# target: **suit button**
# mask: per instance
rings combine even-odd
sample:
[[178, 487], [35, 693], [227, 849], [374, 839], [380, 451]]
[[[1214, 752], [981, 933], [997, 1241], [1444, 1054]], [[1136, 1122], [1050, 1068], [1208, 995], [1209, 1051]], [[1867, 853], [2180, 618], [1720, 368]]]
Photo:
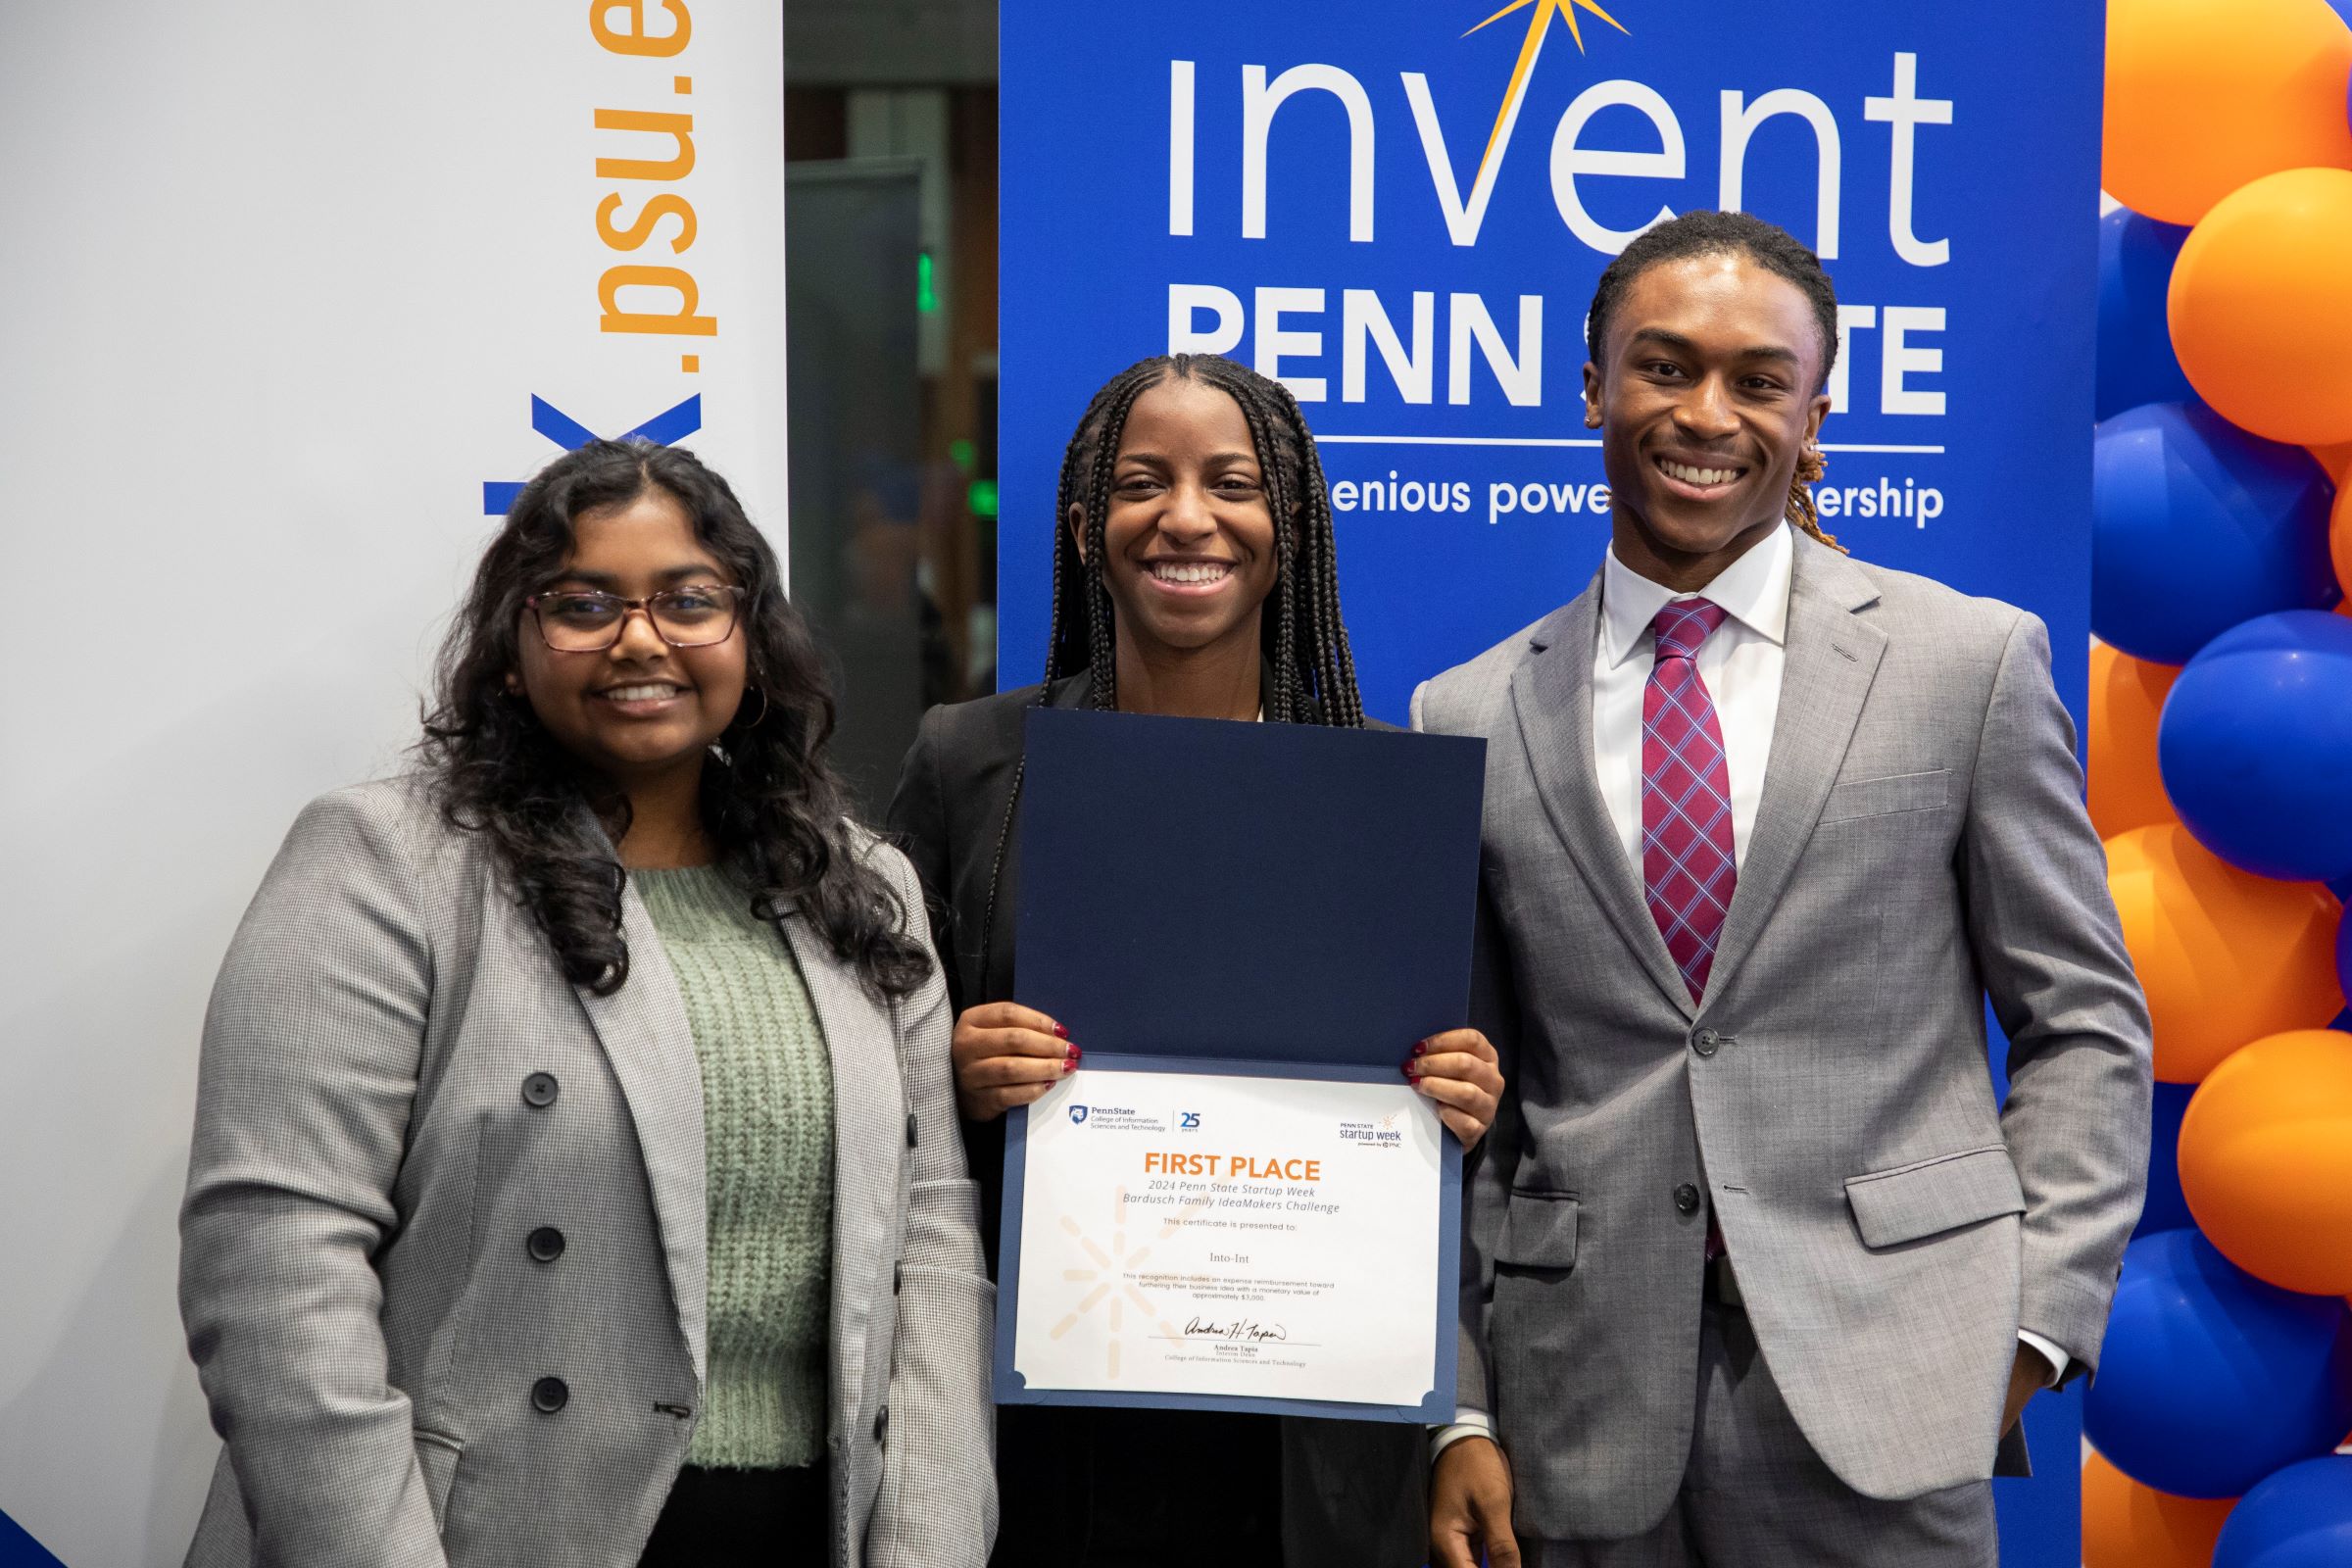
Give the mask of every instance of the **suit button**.
[[874, 1440], [878, 1443], [883, 1441], [888, 1426], [889, 1414], [888, 1405], [884, 1404], [878, 1409], [873, 1426]]
[[521, 1095], [525, 1103], [535, 1108], [545, 1108], [557, 1101], [560, 1091], [559, 1081], [552, 1073], [541, 1071], [529, 1074], [523, 1081]]
[[1716, 1053], [1721, 1042], [1721, 1037], [1718, 1032], [1710, 1028], [1701, 1028], [1692, 1038], [1692, 1049], [1700, 1057], [1712, 1057]]
[[1675, 1189], [1673, 1197], [1678, 1211], [1686, 1216], [1695, 1213], [1700, 1205], [1700, 1196], [1695, 1186], [1686, 1182]]
[[552, 1414], [564, 1409], [569, 1401], [568, 1386], [560, 1378], [549, 1376], [537, 1380], [531, 1388], [531, 1401], [534, 1408], [542, 1413]]
[[526, 1244], [529, 1254], [534, 1260], [543, 1263], [551, 1262], [562, 1256], [566, 1247], [566, 1241], [562, 1230], [552, 1226], [541, 1226], [529, 1233]]

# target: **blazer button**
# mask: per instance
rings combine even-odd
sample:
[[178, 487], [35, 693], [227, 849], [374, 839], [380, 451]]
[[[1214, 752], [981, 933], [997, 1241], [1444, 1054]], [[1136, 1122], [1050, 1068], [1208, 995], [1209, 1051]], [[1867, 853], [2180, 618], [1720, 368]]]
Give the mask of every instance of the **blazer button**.
[[552, 1226], [540, 1226], [529, 1233], [526, 1244], [529, 1254], [534, 1260], [543, 1263], [551, 1262], [561, 1257], [566, 1248], [566, 1239], [561, 1230]]
[[569, 1393], [567, 1385], [560, 1378], [549, 1376], [538, 1379], [531, 1388], [531, 1401], [534, 1408], [542, 1413], [552, 1414], [564, 1409], [568, 1402]]
[[889, 1418], [889, 1411], [887, 1403], [878, 1408], [873, 1427], [874, 1440], [879, 1443], [884, 1440]]
[[1721, 1037], [1718, 1032], [1710, 1028], [1701, 1028], [1692, 1038], [1692, 1049], [1701, 1057], [1712, 1057], [1716, 1053], [1721, 1042]]
[[523, 1081], [521, 1095], [525, 1103], [535, 1108], [544, 1108], [553, 1104], [559, 1097], [560, 1087], [558, 1080], [553, 1074], [543, 1071], [530, 1073]]
[[1686, 1182], [1675, 1189], [1673, 1197], [1678, 1211], [1686, 1216], [1695, 1213], [1700, 1205], [1700, 1196], [1695, 1186]]

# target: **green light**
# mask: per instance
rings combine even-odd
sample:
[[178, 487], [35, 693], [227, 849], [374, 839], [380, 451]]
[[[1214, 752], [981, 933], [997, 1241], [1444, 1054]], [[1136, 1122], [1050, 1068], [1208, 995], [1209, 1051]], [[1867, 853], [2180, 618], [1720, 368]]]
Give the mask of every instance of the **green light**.
[[951, 442], [950, 451], [951, 459], [957, 467], [968, 474], [976, 464], [976, 446], [970, 439], [958, 438]]
[[967, 492], [967, 508], [976, 517], [995, 518], [998, 514], [998, 488], [996, 480], [981, 479], [970, 482]]
[[927, 314], [936, 312], [940, 307], [934, 284], [934, 259], [928, 251], [918, 252], [917, 271], [918, 275], [917, 302], [918, 313]]

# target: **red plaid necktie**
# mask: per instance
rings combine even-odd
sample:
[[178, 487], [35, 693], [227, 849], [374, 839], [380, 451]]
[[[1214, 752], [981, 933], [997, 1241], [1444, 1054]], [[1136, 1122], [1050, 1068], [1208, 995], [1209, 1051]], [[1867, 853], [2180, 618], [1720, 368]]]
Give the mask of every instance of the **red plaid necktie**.
[[[1734, 829], [1726, 756], [1717, 710], [1695, 665], [1696, 652], [1727, 616], [1724, 609], [1701, 599], [1667, 604], [1651, 620], [1656, 659], [1644, 692], [1642, 754], [1642, 861], [1646, 902], [1694, 1002], [1700, 1002], [1737, 880]], [[1725, 1251], [1721, 1234], [1710, 1209], [1705, 1250], [1710, 1260]]]
[[[1694, 1003], [1700, 1002], [1737, 879], [1734, 831], [1725, 748], [1715, 707], [1694, 663], [1697, 650], [1727, 616], [1723, 609], [1701, 599], [1667, 604], [1651, 620], [1656, 659], [1644, 692], [1642, 753], [1642, 862], [1646, 902]], [[1710, 1209], [1705, 1250], [1710, 1260], [1725, 1251], [1720, 1232]]]
[[1696, 599], [1667, 604], [1652, 620], [1656, 660], [1644, 692], [1642, 746], [1642, 866], [1647, 904], [1694, 1002], [1700, 1001], [1737, 880], [1734, 831], [1726, 755], [1716, 710], [1694, 662], [1697, 650], [1727, 616], [1723, 608]]

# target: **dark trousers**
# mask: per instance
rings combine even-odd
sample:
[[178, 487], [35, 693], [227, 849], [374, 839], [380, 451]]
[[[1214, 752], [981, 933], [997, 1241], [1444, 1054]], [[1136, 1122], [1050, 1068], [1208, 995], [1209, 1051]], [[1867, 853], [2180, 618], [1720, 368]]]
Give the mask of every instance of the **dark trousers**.
[[821, 1461], [808, 1467], [785, 1469], [722, 1469], [688, 1466], [681, 1469], [640, 1559], [640, 1568], [769, 1568], [783, 1562], [830, 1560], [829, 1467]]
[[1221, 1412], [1015, 1405], [999, 1409], [1000, 1534], [991, 1564], [1008, 1568], [1281, 1568], [1282, 1449], [1279, 1425], [1273, 1417]]

